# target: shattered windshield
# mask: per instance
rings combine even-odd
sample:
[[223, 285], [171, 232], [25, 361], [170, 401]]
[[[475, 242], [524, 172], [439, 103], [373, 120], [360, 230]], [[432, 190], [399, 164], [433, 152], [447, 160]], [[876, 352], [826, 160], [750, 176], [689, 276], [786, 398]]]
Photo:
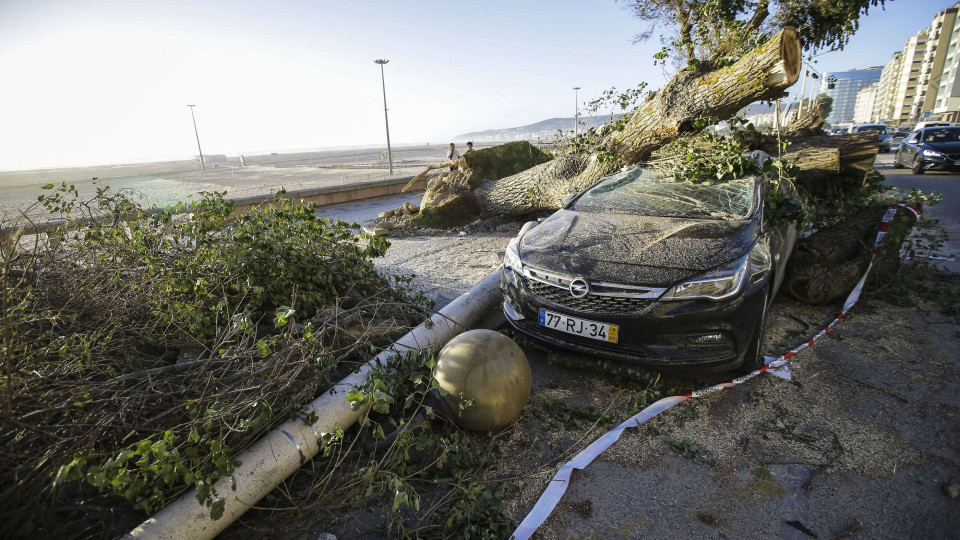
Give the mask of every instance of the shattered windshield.
[[752, 177], [711, 185], [683, 182], [664, 177], [650, 170], [637, 168], [609, 176], [590, 189], [577, 199], [572, 208], [578, 211], [726, 219], [745, 219], [751, 214], [756, 198], [756, 180]]

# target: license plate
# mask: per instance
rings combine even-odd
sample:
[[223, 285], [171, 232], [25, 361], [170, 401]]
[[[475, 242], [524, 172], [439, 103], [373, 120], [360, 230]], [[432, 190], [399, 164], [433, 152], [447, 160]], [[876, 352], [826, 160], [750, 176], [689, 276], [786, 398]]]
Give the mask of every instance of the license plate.
[[539, 325], [567, 333], [614, 344], [618, 342], [618, 325], [604, 323], [577, 318], [542, 309], [539, 309]]
[[960, 161], [954, 161], [954, 165], [956, 166], [960, 166]]

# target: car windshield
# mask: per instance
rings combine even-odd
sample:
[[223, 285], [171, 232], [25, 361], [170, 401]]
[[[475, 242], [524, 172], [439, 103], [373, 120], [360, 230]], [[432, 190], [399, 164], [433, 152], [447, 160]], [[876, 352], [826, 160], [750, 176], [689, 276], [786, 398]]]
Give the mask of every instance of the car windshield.
[[886, 126], [862, 126], [858, 128], [858, 132], [877, 132], [880, 134], [887, 134]]
[[943, 127], [941, 128], [933, 128], [925, 129], [923, 133], [923, 140], [927, 142], [951, 142], [960, 141], [960, 127]]
[[667, 216], [693, 217], [719, 219], [745, 219], [752, 213], [756, 197], [756, 181], [753, 177], [710, 185], [676, 180], [664, 177], [650, 170], [635, 168], [605, 178], [578, 198], [572, 208], [578, 211]]

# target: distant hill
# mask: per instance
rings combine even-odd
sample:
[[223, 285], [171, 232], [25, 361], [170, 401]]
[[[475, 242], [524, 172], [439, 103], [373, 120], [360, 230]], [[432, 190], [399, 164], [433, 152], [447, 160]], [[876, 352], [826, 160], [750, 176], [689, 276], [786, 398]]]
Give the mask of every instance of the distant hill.
[[[509, 128], [493, 129], [463, 134], [452, 137], [456, 141], [468, 141], [485, 142], [515, 140], [551, 140], [555, 138], [558, 131], [574, 131], [574, 118], [568, 117], [566, 118], [554, 118], [545, 120], [532, 124], [524, 126]], [[610, 120], [611, 115], [604, 115], [595, 117], [580, 117], [580, 130], [598, 127]]]

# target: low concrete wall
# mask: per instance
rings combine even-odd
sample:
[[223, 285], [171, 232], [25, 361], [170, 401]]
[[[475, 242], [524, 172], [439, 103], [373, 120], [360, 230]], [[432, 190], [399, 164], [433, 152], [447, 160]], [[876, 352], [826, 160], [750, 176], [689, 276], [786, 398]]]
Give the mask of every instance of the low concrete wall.
[[[326, 186], [317, 188], [286, 192], [285, 199], [300, 199], [307, 203], [315, 203], [319, 207], [401, 193], [403, 187], [415, 177], [403, 177], [334, 186]], [[234, 215], [242, 213], [271, 199], [273, 195], [261, 195], [234, 199], [235, 206]], [[425, 189], [428, 176], [414, 184], [410, 189], [419, 190]]]
[[[315, 203], [319, 207], [401, 193], [403, 188], [414, 176], [403, 177], [316, 188], [286, 192], [285, 198], [302, 200], [307, 203]], [[0, 230], [0, 238], [5, 245], [20, 235], [31, 235], [45, 233], [64, 224], [63, 219], [40, 223], [25, 223], [21, 227], [8, 227]], [[273, 194], [232, 199], [235, 205], [233, 215], [238, 215], [258, 205], [264, 204], [272, 198]], [[412, 185], [411, 190], [424, 190], [429, 175]], [[161, 209], [150, 209], [147, 213], [159, 213]], [[79, 222], [89, 222], [89, 218], [79, 218]]]

